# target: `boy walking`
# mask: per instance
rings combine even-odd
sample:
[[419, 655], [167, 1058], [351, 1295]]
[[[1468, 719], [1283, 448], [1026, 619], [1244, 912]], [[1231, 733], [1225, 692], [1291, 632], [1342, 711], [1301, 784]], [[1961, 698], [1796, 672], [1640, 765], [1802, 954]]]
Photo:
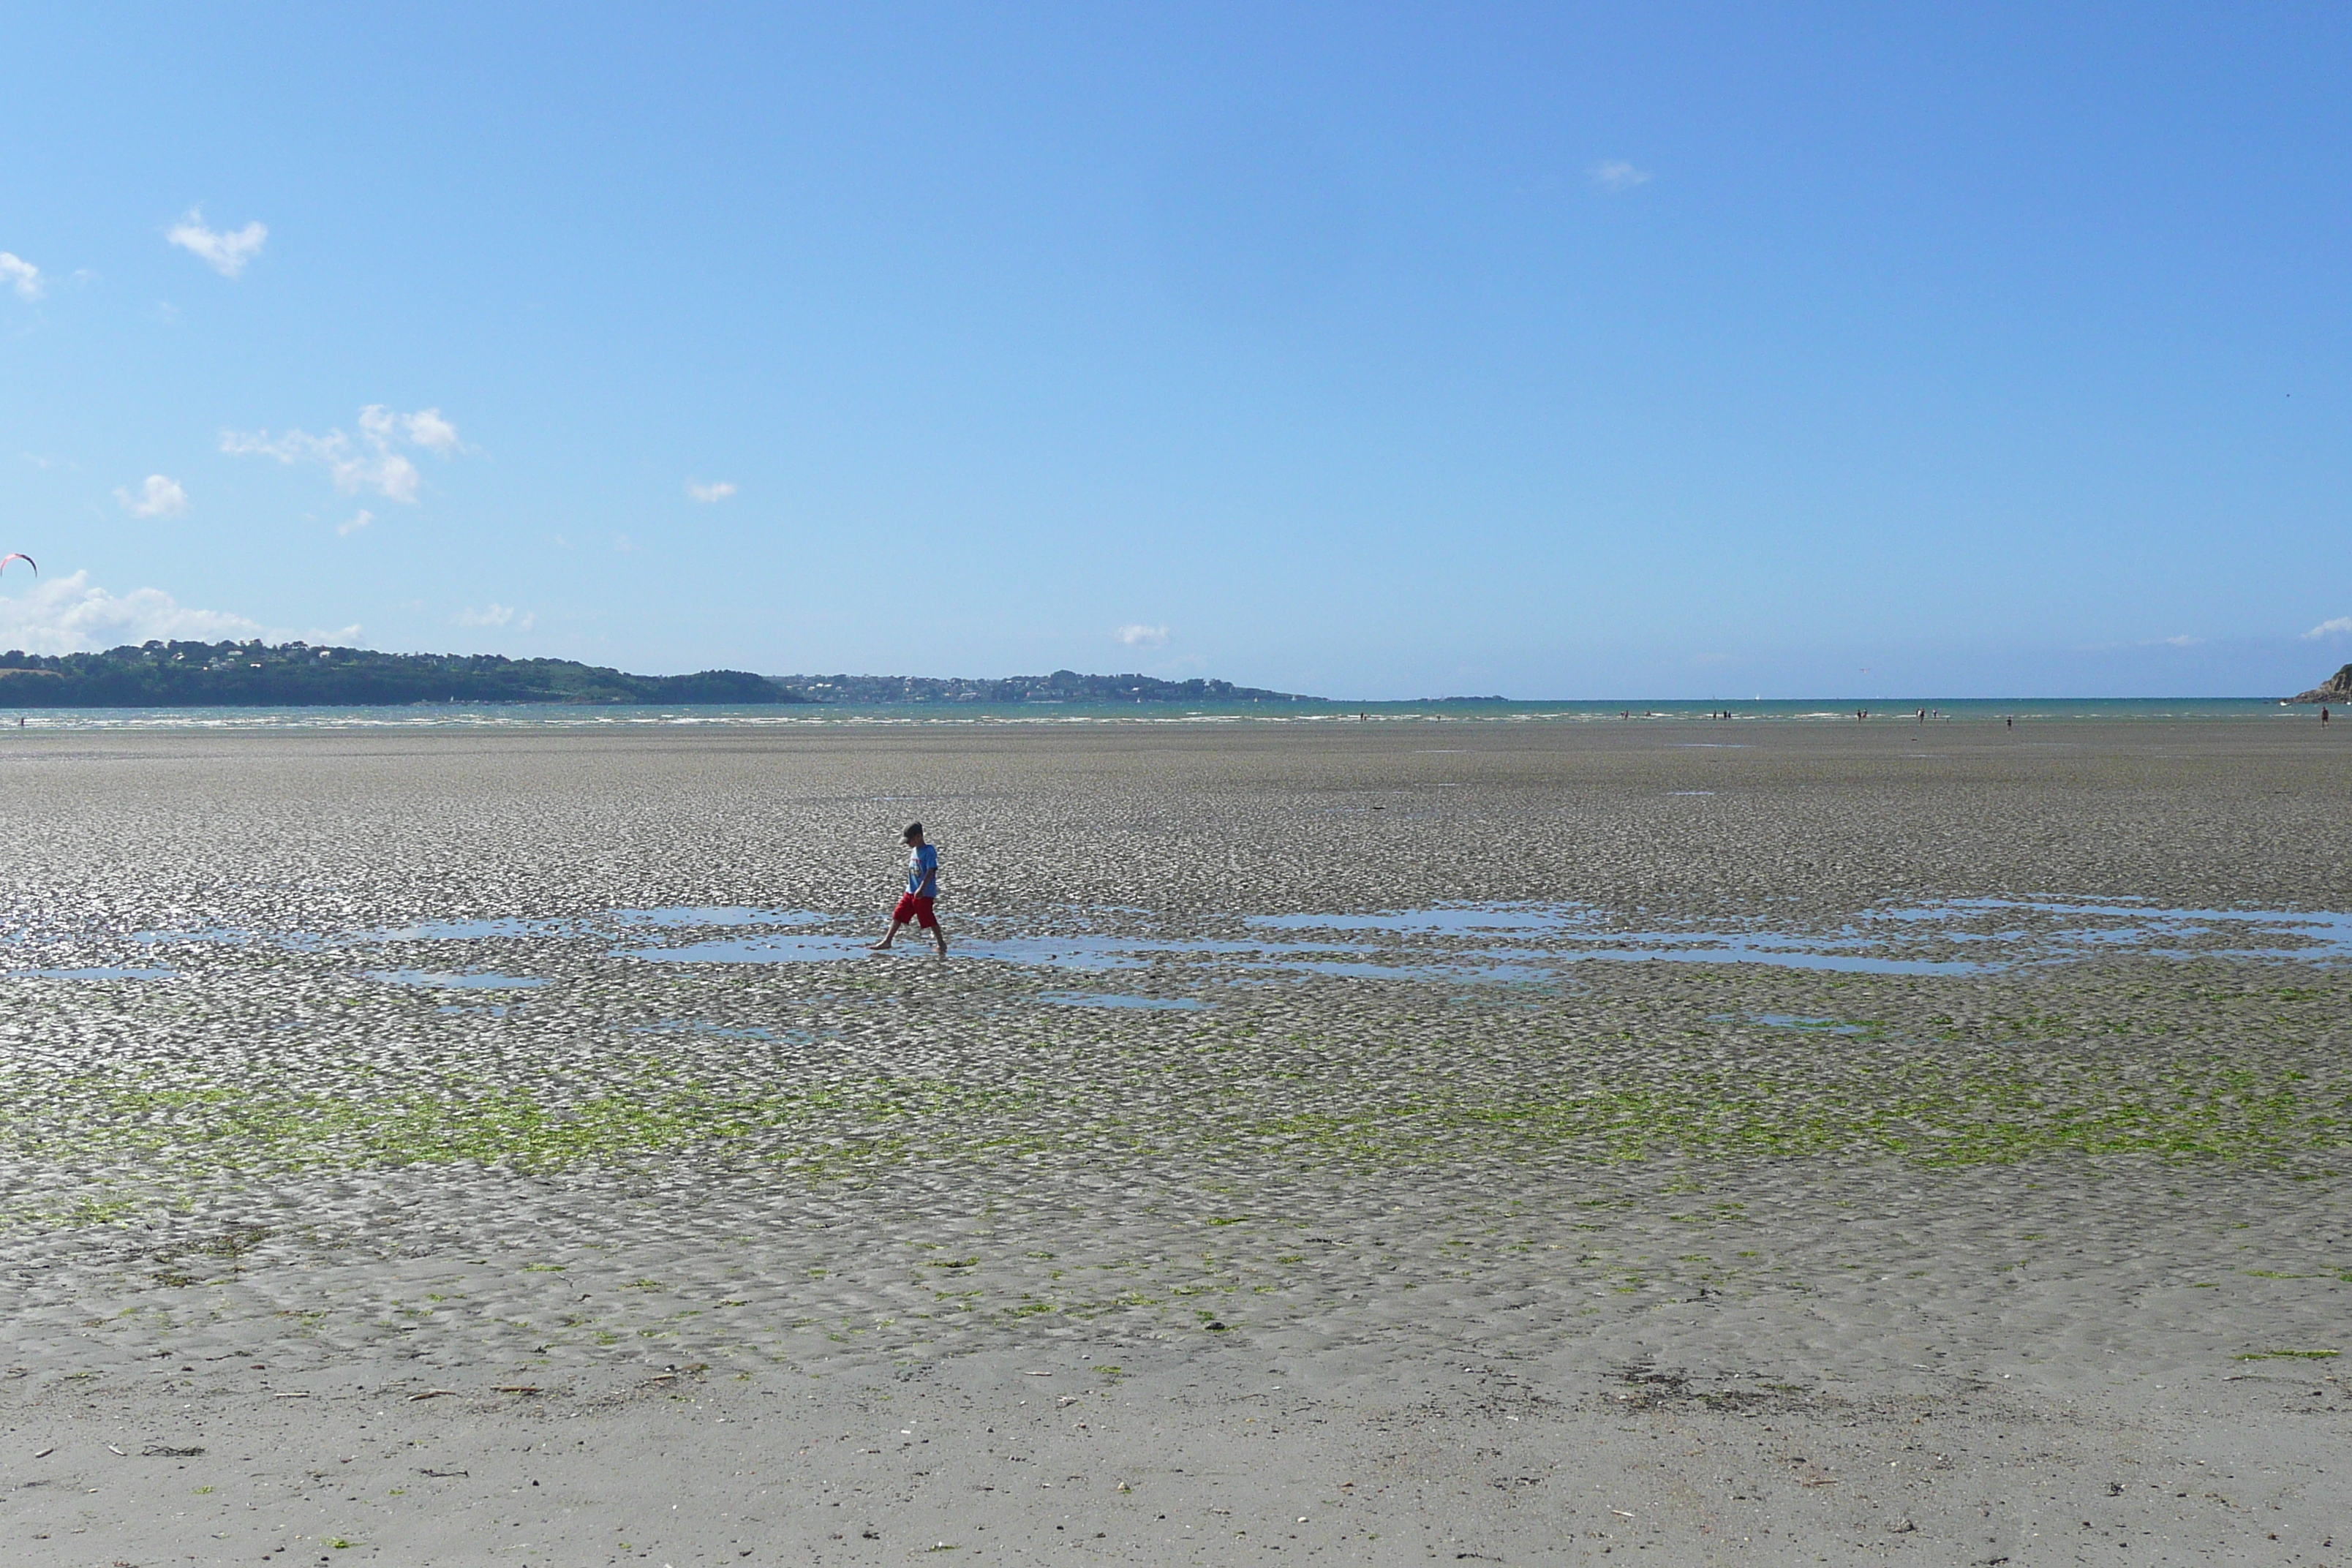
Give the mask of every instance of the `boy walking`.
[[880, 942], [872, 945], [870, 952], [888, 952], [900, 930], [910, 921], [933, 934], [940, 958], [945, 959], [947, 948], [943, 929], [940, 926], [934, 910], [939, 872], [939, 851], [925, 841], [924, 829], [919, 822], [905, 828], [902, 837], [908, 849], [906, 891], [898, 900], [892, 913], [889, 931]]

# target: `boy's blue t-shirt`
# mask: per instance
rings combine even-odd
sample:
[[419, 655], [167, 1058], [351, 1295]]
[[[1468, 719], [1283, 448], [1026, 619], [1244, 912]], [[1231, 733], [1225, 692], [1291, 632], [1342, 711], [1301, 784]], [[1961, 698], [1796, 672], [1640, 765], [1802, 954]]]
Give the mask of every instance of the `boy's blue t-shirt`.
[[926, 882], [929, 883], [929, 891], [936, 893], [936, 877], [939, 861], [938, 851], [935, 846], [927, 843], [921, 846], [910, 847], [908, 864], [908, 890], [909, 894], [921, 895], [927, 892]]

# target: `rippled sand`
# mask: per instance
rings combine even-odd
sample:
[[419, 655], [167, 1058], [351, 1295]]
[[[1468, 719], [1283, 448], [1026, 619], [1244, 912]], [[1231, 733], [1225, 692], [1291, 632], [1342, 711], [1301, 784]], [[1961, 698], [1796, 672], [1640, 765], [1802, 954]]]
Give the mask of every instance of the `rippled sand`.
[[[5, 737], [0, 775], [15, 837], [0, 1062], [10, 1560], [58, 1563], [367, 1556], [402, 1562], [895, 1561], [919, 1548], [1214, 1563], [1271, 1548], [1352, 1561], [1580, 1560], [1646, 1546], [1674, 1559], [2049, 1561], [2087, 1551], [2326, 1563], [2352, 1501], [2343, 1467], [2352, 1082], [2344, 1059], [2352, 864], [2342, 847], [2347, 750], [2315, 725], [1822, 726], [1731, 724], [1087, 727], [1066, 732]], [[910, 816], [942, 845], [952, 958], [846, 956], [879, 930]]]

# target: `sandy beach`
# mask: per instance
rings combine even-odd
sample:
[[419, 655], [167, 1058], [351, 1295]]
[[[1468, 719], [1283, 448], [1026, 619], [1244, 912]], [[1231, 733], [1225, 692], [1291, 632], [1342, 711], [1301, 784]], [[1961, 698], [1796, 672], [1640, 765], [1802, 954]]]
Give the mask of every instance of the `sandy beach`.
[[[2352, 1563], [2352, 860], [2343, 829], [2352, 731], [2312, 723], [1804, 724], [1276, 722], [211, 734], [5, 732], [0, 778], [11, 833], [0, 1041], [0, 1287], [12, 1342], [0, 1390], [0, 1552], [9, 1563], [882, 1563], [952, 1552], [958, 1561], [1517, 1563]], [[868, 956], [918, 816], [940, 846], [950, 953]]]

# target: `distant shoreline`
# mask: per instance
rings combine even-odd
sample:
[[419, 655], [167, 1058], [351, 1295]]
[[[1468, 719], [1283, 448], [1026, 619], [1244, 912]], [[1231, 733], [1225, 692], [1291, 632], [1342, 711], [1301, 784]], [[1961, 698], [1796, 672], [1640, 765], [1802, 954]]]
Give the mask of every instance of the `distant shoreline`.
[[0, 706], [20, 708], [273, 708], [506, 704], [612, 707], [644, 703], [723, 706], [919, 703], [936, 704], [1226, 702], [1292, 704], [1321, 700], [1202, 678], [1171, 680], [1139, 674], [1091, 675], [1067, 670], [986, 680], [898, 676], [767, 676], [729, 668], [674, 676], [643, 676], [562, 658], [512, 659], [497, 655], [402, 654], [294, 642], [270, 646], [257, 640], [216, 643], [153, 640], [100, 652], [42, 656], [14, 648], [0, 656]]
[[564, 730], [641, 726], [739, 728], [825, 726], [1022, 728], [1297, 724], [1353, 728], [1404, 723], [1460, 729], [1539, 724], [1660, 731], [1677, 737], [1667, 744], [1737, 746], [1759, 727], [1851, 728], [1906, 733], [1929, 742], [1940, 730], [2013, 726], [2019, 736], [2062, 723], [2319, 722], [2317, 710], [2269, 698], [2079, 699], [1963, 699], [1899, 702], [1823, 700], [1724, 705], [1702, 700], [1650, 702], [1371, 700], [1066, 702], [709, 702], [436, 701], [399, 703], [26, 704], [11, 700], [16, 681], [0, 681], [0, 729], [37, 731], [265, 731], [480, 729]]

